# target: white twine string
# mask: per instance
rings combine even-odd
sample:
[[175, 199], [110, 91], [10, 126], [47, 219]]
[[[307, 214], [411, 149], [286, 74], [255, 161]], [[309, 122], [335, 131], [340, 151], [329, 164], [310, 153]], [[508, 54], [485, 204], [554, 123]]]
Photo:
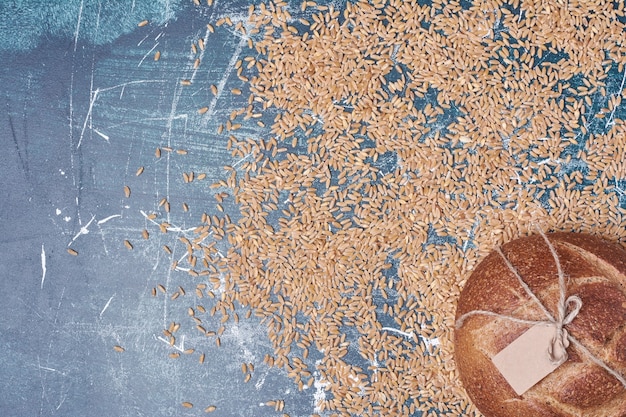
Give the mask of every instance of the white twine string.
[[581, 343], [566, 331], [565, 326], [569, 325], [577, 315], [582, 307], [582, 300], [576, 294], [566, 298], [567, 285], [557, 252], [552, 244], [542, 230], [538, 229], [540, 234], [548, 246], [556, 265], [559, 284], [559, 298], [557, 306], [557, 319], [551, 314], [522, 278], [517, 270], [503, 253], [500, 248], [496, 248], [496, 252], [501, 256], [508, 268], [514, 275], [526, 293], [543, 312], [548, 320], [528, 320], [484, 310], [473, 310], [464, 314], [457, 320], [455, 325], [457, 329], [461, 328], [467, 318], [477, 315], [483, 315], [500, 318], [523, 324], [533, 325], [544, 324], [555, 326], [555, 334], [548, 352], [551, 362], [560, 364], [566, 361], [568, 356], [566, 349], [572, 343], [582, 352], [590, 358], [592, 362], [601, 367], [614, 377], [626, 388], [626, 379], [619, 373], [608, 366], [601, 360], [594, 355]]

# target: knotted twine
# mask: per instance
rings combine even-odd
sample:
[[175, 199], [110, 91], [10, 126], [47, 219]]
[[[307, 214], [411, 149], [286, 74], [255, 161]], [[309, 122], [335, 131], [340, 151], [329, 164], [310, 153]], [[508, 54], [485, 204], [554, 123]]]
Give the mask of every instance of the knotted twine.
[[556, 265], [559, 283], [559, 298], [557, 306], [557, 317], [555, 318], [547, 309], [522, 278], [517, 270], [503, 253], [500, 248], [496, 248], [496, 252], [501, 256], [508, 268], [515, 276], [526, 293], [544, 313], [546, 320], [528, 320], [484, 310], [473, 310], [464, 314], [457, 320], [455, 325], [456, 329], [460, 329], [467, 318], [476, 315], [485, 315], [505, 319], [519, 323], [533, 325], [553, 325], [555, 330], [555, 335], [548, 349], [550, 361], [554, 364], [563, 364], [568, 358], [567, 349], [571, 343], [588, 357], [592, 362], [601, 367], [614, 377], [626, 388], [626, 379], [619, 373], [607, 365], [592, 353], [564, 328], [573, 321], [582, 307], [582, 300], [576, 295], [572, 295], [566, 298], [567, 285], [557, 252], [547, 236], [539, 229], [540, 234], [548, 246]]

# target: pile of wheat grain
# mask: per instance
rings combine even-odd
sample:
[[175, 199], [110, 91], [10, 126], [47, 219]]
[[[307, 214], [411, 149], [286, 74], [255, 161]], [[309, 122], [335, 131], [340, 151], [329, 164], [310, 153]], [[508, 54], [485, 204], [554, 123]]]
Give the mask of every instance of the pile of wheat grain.
[[[194, 241], [187, 240], [189, 273], [202, 279], [195, 292], [200, 296], [219, 294], [208, 314], [222, 314], [224, 323], [237, 318], [236, 302], [249, 307], [265, 321], [276, 353], [265, 362], [285, 368], [300, 389], [318, 379], [327, 394], [317, 407], [329, 415], [410, 415], [421, 409], [427, 415], [478, 415], [461, 388], [454, 365], [452, 338], [456, 300], [473, 267], [496, 246], [534, 229], [588, 232], [622, 243], [626, 237], [624, 186], [626, 182], [626, 141], [622, 102], [626, 56], [623, 3], [603, 1], [415, 1], [346, 1], [343, 11], [304, 0], [301, 10], [290, 10], [285, 2], [262, 4], [250, 8], [249, 21], [232, 26], [249, 39], [250, 53], [237, 64], [238, 77], [246, 82], [249, 107], [234, 112], [219, 132], [229, 136], [228, 146], [241, 163], [227, 169], [228, 178], [215, 184], [220, 199], [235, 198], [241, 217], [233, 222], [226, 216], [204, 216]], [[249, 138], [243, 133], [247, 124], [264, 126], [261, 116], [275, 115], [268, 136]], [[229, 242], [228, 253], [218, 252], [215, 239]], [[314, 350], [322, 358], [314, 362], [308, 355]], [[223, 19], [216, 26], [233, 23]]]

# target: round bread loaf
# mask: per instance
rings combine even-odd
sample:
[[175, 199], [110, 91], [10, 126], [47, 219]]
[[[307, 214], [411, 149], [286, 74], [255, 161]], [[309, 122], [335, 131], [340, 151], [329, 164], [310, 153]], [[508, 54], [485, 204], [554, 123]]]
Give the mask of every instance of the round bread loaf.
[[[563, 417], [568, 416], [601, 417], [626, 417], [626, 390], [620, 381], [573, 344], [567, 348], [568, 360], [523, 394], [518, 396], [493, 363], [492, 358], [532, 326], [515, 322], [504, 318], [477, 314], [469, 316], [455, 329], [455, 359], [464, 388], [478, 409], [487, 417]], [[566, 296], [577, 295], [583, 302], [578, 315], [564, 328], [593, 355], [622, 376], [626, 375], [626, 252], [620, 246], [590, 235], [570, 233], [546, 234], [557, 253], [566, 279]], [[494, 251], [477, 266], [468, 280], [460, 296], [456, 314], [457, 320], [470, 311], [483, 310], [527, 320], [547, 320], [541, 309], [527, 294], [501, 255]], [[509, 242], [500, 249], [547, 310], [556, 318], [559, 295], [559, 282], [556, 263], [543, 236], [534, 235]]]

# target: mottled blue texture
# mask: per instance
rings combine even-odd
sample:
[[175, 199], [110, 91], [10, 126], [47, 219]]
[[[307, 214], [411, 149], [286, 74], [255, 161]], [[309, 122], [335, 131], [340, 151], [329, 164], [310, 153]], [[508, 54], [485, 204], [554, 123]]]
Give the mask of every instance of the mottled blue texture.
[[[191, 78], [193, 61], [189, 56], [190, 40], [206, 33], [206, 23], [219, 13], [244, 14], [248, 5], [225, 0], [197, 7], [191, 0], [124, 2], [84, 0], [77, 44], [75, 37], [81, 1], [56, 1], [51, 4], [0, 2], [0, 144], [3, 150], [0, 171], [0, 293], [7, 295], [0, 305], [0, 417], [64, 416], [192, 416], [211, 403], [217, 405], [220, 415], [249, 417], [276, 416], [272, 407], [260, 406], [270, 399], [282, 398], [291, 417], [310, 416], [314, 407], [313, 390], [298, 392], [284, 370], [266, 366], [261, 359], [273, 350], [258, 317], [243, 320], [245, 309], [237, 307], [242, 322], [227, 326], [218, 349], [214, 339], [200, 335], [193, 326], [182, 323], [178, 342], [197, 351], [174, 361], [167, 356], [172, 347], [158, 339], [169, 322], [187, 317], [186, 308], [202, 301], [173, 302], [167, 297], [151, 297], [150, 288], [156, 285], [195, 287], [194, 278], [185, 272], [171, 272], [172, 258], [161, 249], [163, 244], [171, 245], [174, 257], [183, 256], [174, 234], [163, 234], [140, 213], [156, 210], [159, 199], [167, 194], [172, 203], [170, 221], [183, 229], [197, 226], [202, 212], [211, 212], [213, 193], [207, 184], [222, 178], [223, 166], [236, 164], [215, 129], [235, 109], [244, 106], [245, 96], [220, 95], [212, 114], [198, 115], [197, 108], [210, 105], [214, 98], [208, 86], [224, 80], [224, 91], [242, 86], [233, 69], [232, 58], [248, 52], [239, 46], [243, 41], [223, 26], [210, 36], [192, 87], [181, 88], [180, 78]], [[186, 184], [180, 174], [181, 170], [206, 173], [207, 180]], [[155, 147], [166, 146], [188, 150], [188, 155], [167, 154], [155, 159]], [[247, 385], [240, 367], [243, 362], [257, 365]], [[209, 316], [201, 318], [207, 329], [217, 330], [222, 323]], [[238, 211], [231, 199], [223, 205], [234, 220]], [[124, 198], [123, 185], [133, 188], [131, 198]], [[196, 404], [192, 411], [182, 408], [182, 400]], [[150, 240], [140, 238], [143, 227], [150, 230]], [[206, 352], [206, 363], [198, 365], [199, 352]], [[75, 258], [67, 253], [68, 245], [80, 253]], [[112, 350], [116, 343], [125, 347], [124, 354]], [[129, 251], [122, 242], [128, 238], [135, 247]], [[156, 49], [163, 53], [159, 62], [153, 60]], [[138, 21], [151, 20], [147, 27], [137, 27]], [[140, 177], [134, 174], [140, 165], [146, 169]], [[187, 202], [189, 210], [184, 212], [180, 203]], [[312, 360], [321, 354], [311, 351]]]
[[78, 31], [78, 41], [99, 45], [109, 43], [137, 28], [138, 22], [146, 19], [158, 25], [163, 24], [175, 18], [182, 9], [182, 0], [122, 0], [102, 2], [93, 0], [56, 0], [43, 2], [36, 0], [2, 0], [0, 4], [0, 50], [20, 51], [35, 48], [47, 39], [56, 38], [74, 40]]

